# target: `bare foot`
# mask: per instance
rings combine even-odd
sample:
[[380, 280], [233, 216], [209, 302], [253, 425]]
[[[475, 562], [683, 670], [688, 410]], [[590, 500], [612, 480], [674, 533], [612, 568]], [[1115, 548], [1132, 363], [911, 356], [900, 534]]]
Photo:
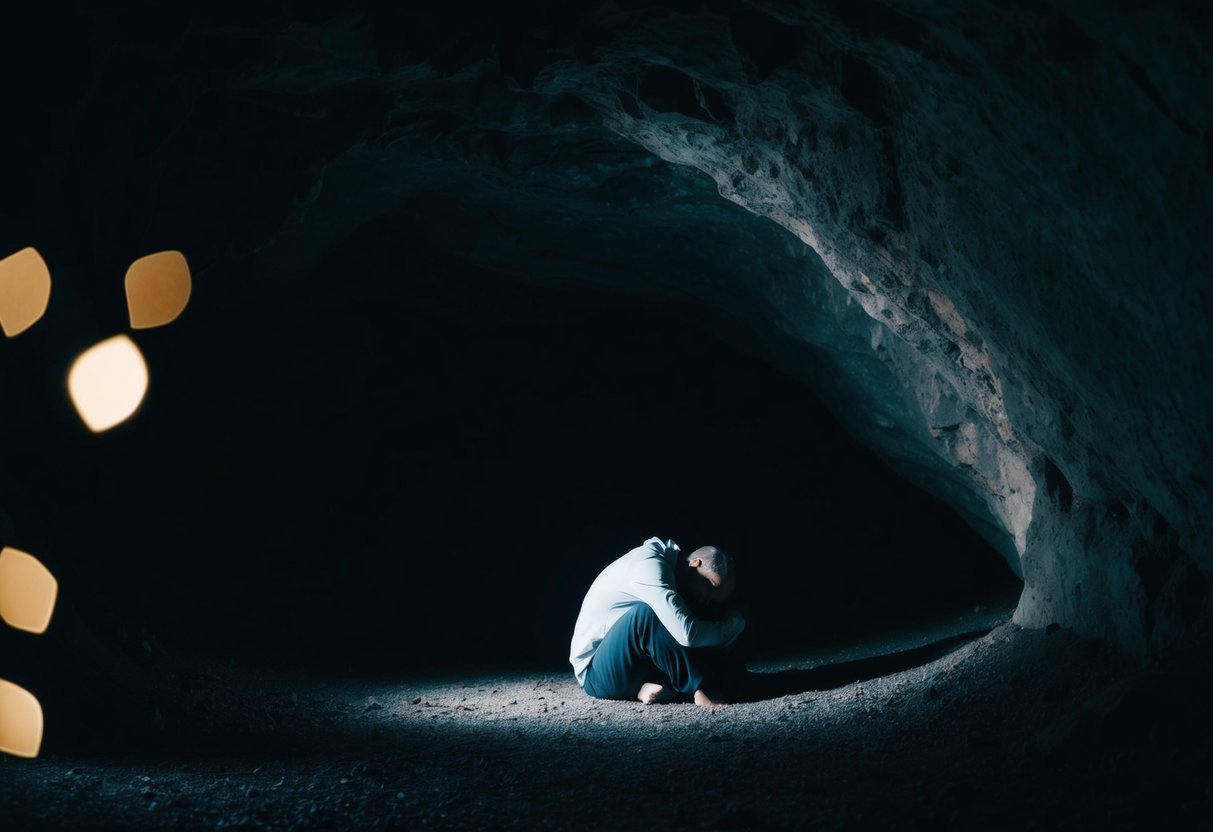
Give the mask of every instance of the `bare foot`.
[[694, 701], [697, 706], [705, 708], [718, 708], [727, 707], [727, 703], [719, 697], [713, 698], [702, 690], [696, 690], [694, 694]]
[[653, 683], [644, 683], [637, 695], [637, 699], [644, 704], [652, 704], [669, 701], [674, 697], [674, 691], [670, 690], [659, 684]]

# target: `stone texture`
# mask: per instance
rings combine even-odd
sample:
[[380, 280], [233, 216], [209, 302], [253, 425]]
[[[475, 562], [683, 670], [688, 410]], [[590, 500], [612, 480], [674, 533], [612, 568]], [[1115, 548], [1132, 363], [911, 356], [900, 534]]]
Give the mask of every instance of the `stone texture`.
[[[669, 161], [695, 167], [713, 176], [722, 195], [786, 227], [819, 253], [827, 270], [870, 318], [871, 350], [912, 399], [898, 408], [896, 433], [882, 432], [879, 419], [850, 414], [863, 438], [890, 458], [903, 455], [907, 434], [936, 459], [934, 468], [961, 472], [1009, 540], [1008, 553], [1027, 583], [1017, 620], [1036, 627], [1054, 620], [1133, 645], [1168, 641], [1193, 624], [1206, 591], [1208, 488], [1201, 451], [1210, 401], [1201, 379], [1207, 369], [1208, 251], [1199, 230], [1209, 213], [1207, 149], [1200, 146], [1210, 111], [1198, 80], [1208, 60], [1180, 16], [1114, 20], [1084, 8], [949, 15], [936, 8], [869, 4], [842, 10], [769, 8], [766, 32], [782, 24], [801, 41], [780, 66], [760, 68], [749, 58], [771, 42], [747, 42], [735, 16], [673, 13], [657, 27], [648, 10], [610, 28], [620, 34], [598, 49], [590, 67], [555, 63], [537, 75], [537, 88], [568, 88], [570, 73], [612, 128]], [[1158, 41], [1118, 37], [1137, 25]], [[787, 302], [778, 304], [794, 327], [802, 314]]]
[[[111, 50], [94, 50], [93, 86], [66, 86], [47, 104], [44, 128], [66, 169], [95, 169], [98, 185], [64, 183], [47, 166], [44, 191], [97, 207], [114, 181], [133, 193], [109, 226], [98, 219], [87, 244], [62, 242], [82, 271], [118, 257], [123, 232], [179, 246], [214, 274], [254, 274], [265, 287], [284, 287], [365, 226], [422, 228], [442, 252], [538, 285], [661, 305], [770, 360], [811, 384], [852, 432], [907, 477], [949, 501], [1001, 551], [1026, 585], [1015, 620], [1033, 628], [1055, 622], [1141, 650], [1171, 643], [1207, 626], [1213, 489], [1209, 452], [1211, 132], [1209, 17], [1199, 4], [1109, 8], [1097, 3], [771, 3], [602, 3], [572, 11], [557, 5], [478, 17], [457, 4], [418, 18], [386, 10], [345, 16], [213, 18], [187, 24], [166, 11], [158, 47], [116, 33]], [[22, 221], [36, 226], [79, 228], [59, 201], [47, 198]], [[104, 135], [73, 145], [74, 117], [101, 109], [114, 112]], [[240, 292], [235, 279], [211, 291]], [[109, 44], [105, 32], [77, 36]]]

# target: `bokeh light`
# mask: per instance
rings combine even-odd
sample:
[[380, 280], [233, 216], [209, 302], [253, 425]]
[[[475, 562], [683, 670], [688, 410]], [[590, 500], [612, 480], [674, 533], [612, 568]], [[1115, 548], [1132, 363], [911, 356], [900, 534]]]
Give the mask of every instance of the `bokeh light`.
[[33, 247], [28, 247], [0, 260], [0, 326], [7, 337], [13, 337], [27, 329], [40, 319], [47, 309], [51, 286], [51, 279], [48, 267], [38, 252]]
[[36, 757], [39, 751], [43, 734], [44, 723], [41, 705], [33, 694], [21, 687], [0, 677], [0, 752], [28, 758]]
[[181, 314], [188, 302], [191, 290], [191, 277], [187, 261], [180, 251], [165, 251], [143, 257], [133, 262], [128, 269], [125, 279], [125, 287], [131, 327], [135, 329], [153, 328], [170, 323]]
[[69, 372], [68, 387], [72, 401], [83, 421], [94, 432], [100, 432], [116, 426], [131, 416], [142, 402], [148, 386], [148, 369], [142, 354], [132, 340], [126, 335], [118, 335], [101, 342], [88, 349], [77, 358]]
[[58, 589], [58, 583], [51, 573], [36, 557], [15, 548], [5, 547], [0, 553], [0, 618], [14, 628], [36, 634], [42, 634], [48, 628], [55, 605]]

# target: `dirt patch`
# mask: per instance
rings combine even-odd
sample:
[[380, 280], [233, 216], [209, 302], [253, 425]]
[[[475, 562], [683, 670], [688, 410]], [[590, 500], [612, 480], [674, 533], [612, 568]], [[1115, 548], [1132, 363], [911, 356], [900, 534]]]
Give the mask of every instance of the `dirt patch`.
[[193, 686], [177, 710], [168, 710], [157, 749], [57, 752], [33, 761], [0, 758], [0, 811], [6, 829], [46, 828], [383, 829], [445, 828], [608, 829], [770, 829], [883, 827], [1085, 828], [1091, 823], [1126, 828], [1169, 817], [1192, 829], [1210, 821], [1213, 748], [1204, 711], [1212, 690], [1208, 661], [1195, 650], [1140, 663], [1064, 631], [1025, 631], [1005, 622], [984, 636], [911, 668], [815, 690], [812, 671], [824, 679], [844, 661], [873, 657], [872, 648], [753, 666], [764, 673], [797, 667], [803, 689], [767, 700], [707, 711], [688, 704], [643, 705], [590, 699], [566, 672], [384, 682], [327, 681], [224, 667]]

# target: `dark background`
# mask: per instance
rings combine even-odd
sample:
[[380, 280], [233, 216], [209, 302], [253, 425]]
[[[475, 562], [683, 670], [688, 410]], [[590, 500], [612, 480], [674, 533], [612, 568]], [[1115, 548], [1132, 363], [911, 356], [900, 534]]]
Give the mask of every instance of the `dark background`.
[[[6, 189], [0, 256], [34, 244], [48, 260], [55, 282], [49, 312], [29, 332], [0, 344], [0, 518], [4, 543], [34, 552], [61, 578], [63, 607], [94, 634], [140, 655], [172, 646], [300, 668], [401, 670], [464, 664], [563, 664], [580, 599], [599, 568], [653, 534], [677, 540], [686, 550], [710, 541], [736, 554], [754, 651], [796, 648], [827, 638], [891, 626], [1018, 587], [1006, 563], [944, 506], [908, 485], [848, 437], [803, 384], [718, 341], [701, 307], [666, 291], [643, 303], [636, 293], [546, 288], [489, 271], [475, 271], [440, 246], [401, 218], [365, 224], [322, 262], [264, 275], [250, 253], [272, 240], [314, 176], [316, 160], [335, 155], [390, 106], [381, 92], [356, 83], [329, 93], [271, 96], [241, 92], [244, 71], [275, 56], [271, 33], [291, 20], [325, 21], [332, 13], [302, 3], [179, 10], [126, 4], [38, 10], [4, 56], [9, 104], [21, 124], [3, 135]], [[72, 359], [92, 343], [127, 329], [120, 277], [133, 258], [163, 248], [181, 248], [194, 268], [195, 294], [179, 322], [133, 335], [151, 366], [151, 386], [132, 421], [101, 435], [88, 434], [67, 400], [65, 378]], [[400, 37], [377, 45], [382, 62], [426, 61], [444, 71], [510, 45], [511, 11], [463, 22], [453, 5], [396, 21], [386, 7], [374, 11], [377, 29]], [[433, 192], [434, 202], [484, 204], [476, 167], [500, 151], [525, 177], [529, 158], [550, 158], [551, 148], [522, 138], [510, 156], [506, 138], [446, 114], [421, 114], [416, 129], [463, 143], [470, 172]], [[663, 168], [674, 208], [661, 218], [714, 254], [695, 193], [718, 203], [713, 186], [682, 181]], [[579, 177], [617, 163], [635, 176], [643, 151], [611, 142], [591, 120], [583, 127], [589, 161], [556, 156]], [[8, 677], [20, 682], [40, 666], [36, 640], [2, 630]], [[624, 237], [666, 205], [636, 202], [636, 215], [582, 213], [576, 223], [609, 222]], [[517, 223], [543, 221], [540, 202], [519, 203]], [[426, 193], [408, 208], [425, 228]], [[441, 184], [449, 169], [410, 172]], [[544, 3], [517, 12], [561, 16]], [[757, 233], [726, 217], [757, 248]], [[631, 198], [603, 190], [588, 198]]]
[[152, 381], [144, 404], [130, 423], [90, 436], [70, 408], [63, 381], [71, 355], [58, 354], [56, 312], [0, 354], [9, 389], [26, 385], [4, 414], [5, 507], [18, 530], [9, 542], [41, 555], [61, 576], [64, 597], [101, 631], [139, 649], [177, 646], [310, 669], [401, 671], [452, 665], [562, 664], [582, 594], [603, 565], [653, 534], [677, 540], [686, 551], [710, 541], [738, 557], [741, 602], [749, 608], [751, 650], [793, 648], [928, 616], [1018, 585], [1004, 561], [942, 504], [901, 481], [879, 460], [855, 444], [802, 384], [715, 340], [672, 309], [636, 306], [591, 295], [565, 295], [455, 270], [424, 243], [369, 227], [290, 292], [252, 291], [221, 308], [200, 289], [179, 322], [133, 335], [149, 359]]

